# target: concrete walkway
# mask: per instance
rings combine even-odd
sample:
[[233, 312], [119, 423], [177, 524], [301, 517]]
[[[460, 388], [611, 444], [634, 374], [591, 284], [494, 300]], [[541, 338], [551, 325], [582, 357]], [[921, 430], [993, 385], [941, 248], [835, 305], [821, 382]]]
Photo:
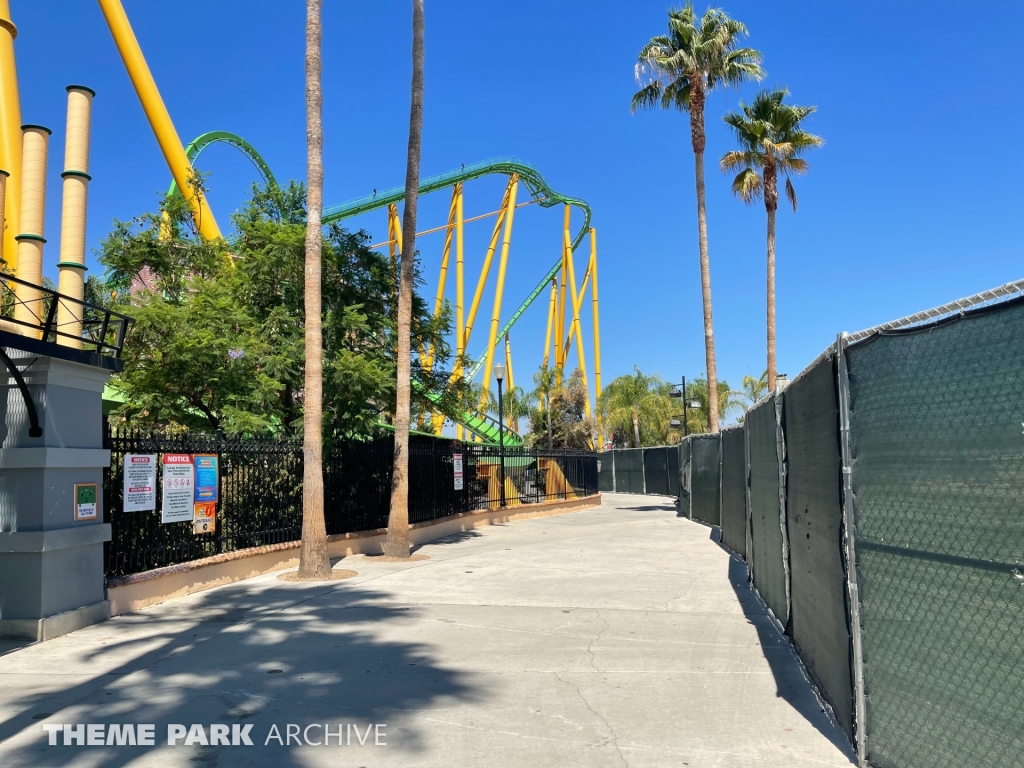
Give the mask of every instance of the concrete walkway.
[[[798, 768], [804, 766], [847, 768], [852, 764], [843, 737], [822, 713], [786, 642], [777, 633], [745, 583], [743, 568], [713, 541], [707, 528], [680, 518], [665, 498], [607, 494], [601, 508], [486, 528], [421, 547], [429, 561], [388, 565], [357, 555], [338, 564], [358, 571], [358, 578], [322, 585], [284, 583], [269, 575], [176, 600], [54, 640], [0, 654], [0, 764], [7, 768], [55, 766], [289, 766], [586, 767]], [[94, 738], [112, 734], [103, 724], [154, 724], [155, 746], [64, 746], [61, 733], [49, 747], [44, 723], [94, 724]], [[330, 724], [331, 745], [264, 744], [274, 725], [285, 741], [290, 723], [301, 728], [311, 742], [323, 741], [323, 723]], [[255, 746], [207, 746], [214, 724], [248, 735]], [[194, 725], [191, 745], [167, 746], [168, 724]], [[365, 729], [379, 722], [381, 747]], [[339, 722], [351, 744], [337, 745]]]

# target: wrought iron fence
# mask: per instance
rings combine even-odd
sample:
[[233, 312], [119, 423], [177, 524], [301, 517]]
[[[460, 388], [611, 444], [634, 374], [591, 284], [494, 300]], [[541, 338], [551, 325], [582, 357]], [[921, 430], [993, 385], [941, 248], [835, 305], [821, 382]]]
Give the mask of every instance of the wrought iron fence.
[[[112, 525], [112, 540], [105, 546], [106, 575], [119, 576], [234, 551], [294, 541], [301, 535], [303, 463], [301, 440], [231, 439], [223, 436], [120, 428], [114, 431], [108, 427], [104, 444], [111, 452], [111, 463], [104, 475], [104, 521]], [[412, 435], [409, 448], [409, 522], [423, 522], [474, 510], [500, 506], [503, 465], [507, 506], [588, 496], [597, 492], [597, 454], [585, 452], [494, 447]], [[155, 511], [123, 512], [124, 455], [161, 453], [214, 454], [219, 457], [220, 483], [215, 532], [194, 534], [192, 522], [161, 523], [161, 496], [157, 494]], [[383, 528], [388, 524], [394, 448], [392, 435], [375, 439], [336, 443], [324, 457], [325, 522], [328, 535]], [[455, 457], [463, 458], [463, 487], [455, 488]], [[162, 465], [157, 461], [157, 488], [162, 488]]]

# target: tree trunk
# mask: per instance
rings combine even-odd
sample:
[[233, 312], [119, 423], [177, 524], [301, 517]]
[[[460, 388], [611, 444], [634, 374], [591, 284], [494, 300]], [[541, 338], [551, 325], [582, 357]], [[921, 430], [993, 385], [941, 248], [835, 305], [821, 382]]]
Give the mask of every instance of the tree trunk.
[[716, 434], [719, 430], [717, 371], [714, 340], [710, 272], [707, 237], [704, 166], [704, 153], [706, 142], [704, 123], [705, 96], [701, 77], [694, 77], [690, 100], [691, 139], [695, 158], [695, 168], [701, 281], [709, 405], [709, 431]]
[[322, 161], [321, 16], [322, 0], [307, 0], [306, 51], [305, 61], [306, 79], [308, 209], [305, 246], [304, 283], [304, 323], [305, 359], [304, 382], [304, 440], [303, 521], [298, 578], [316, 580], [330, 578], [331, 568], [328, 554], [324, 515], [322, 438], [322, 359], [321, 290], [323, 165]]
[[550, 451], [553, 447], [553, 436], [551, 418], [551, 408], [550, 393], [546, 397], [546, 415], [547, 437], [548, 448]]
[[632, 420], [634, 435], [634, 447], [638, 448], [642, 447], [641, 442], [638, 418], [638, 413], [634, 410], [632, 413]]
[[411, 397], [410, 373], [411, 367], [411, 324], [416, 226], [423, 116], [424, 68], [424, 0], [413, 0], [413, 63], [410, 118], [403, 223], [403, 246], [401, 256], [397, 324], [398, 345], [397, 356], [394, 466], [388, 530], [385, 546], [385, 556], [407, 558], [410, 554], [408, 511], [408, 480], [409, 462], [408, 455]]
[[775, 295], [775, 260], [776, 214], [778, 203], [777, 169], [772, 162], [767, 162], [764, 169], [764, 196], [767, 215], [767, 386], [769, 392], [774, 392], [776, 387], [776, 340]]

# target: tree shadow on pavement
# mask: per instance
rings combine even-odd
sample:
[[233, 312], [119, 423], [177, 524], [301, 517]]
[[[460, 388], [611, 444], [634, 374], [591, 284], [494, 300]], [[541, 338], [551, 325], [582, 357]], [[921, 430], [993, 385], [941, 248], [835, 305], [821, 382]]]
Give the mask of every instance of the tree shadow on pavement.
[[[320, 584], [288, 584], [273, 580], [238, 583], [160, 606], [156, 611], [120, 616], [100, 626], [107, 644], [99, 645], [100, 634], [82, 638], [81, 648], [65, 643], [59, 653], [6, 656], [5, 673], [25, 676], [60, 675], [76, 683], [56, 692], [2, 696], [0, 705], [7, 714], [0, 724], [0, 763], [7, 768], [82, 765], [122, 766], [131, 763], [273, 764], [277, 767], [308, 765], [311, 749], [334, 765], [340, 757], [361, 766], [385, 749], [416, 753], [425, 750], [425, 736], [416, 723], [416, 712], [482, 700], [484, 694], [469, 674], [440, 664], [430, 644], [406, 641], [419, 618], [417, 607], [395, 604], [390, 595], [348, 581]], [[324, 753], [325, 747], [263, 745], [273, 723], [284, 738], [288, 722], [300, 725], [354, 723], [363, 732], [369, 723], [387, 723], [387, 747], [344, 746], [344, 752]], [[48, 746], [42, 723], [155, 723], [156, 746], [62, 746]], [[254, 725], [249, 734], [255, 747], [166, 746], [168, 723], [194, 724]], [[322, 739], [323, 729], [313, 728], [311, 740]]]
[[[730, 553], [728, 578], [746, 617], [756, 629], [761, 647], [775, 679], [777, 690], [776, 695], [784, 699], [791, 705], [824, 736], [855, 764], [854, 751], [839, 726], [832, 721], [817, 699], [812, 685], [806, 676], [791, 643], [778, 629], [769, 617], [767, 609], [758, 599], [748, 581], [746, 563]], [[713, 530], [711, 536], [712, 540], [718, 541]]]

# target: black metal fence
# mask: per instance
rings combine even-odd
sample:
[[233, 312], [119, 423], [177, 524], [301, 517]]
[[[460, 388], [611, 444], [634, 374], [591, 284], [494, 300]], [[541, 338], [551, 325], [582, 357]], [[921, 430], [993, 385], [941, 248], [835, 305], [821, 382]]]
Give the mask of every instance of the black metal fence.
[[[104, 521], [112, 525], [112, 539], [105, 548], [106, 575], [119, 576], [234, 551], [294, 541], [301, 535], [303, 463], [301, 440], [231, 439], [224, 436], [130, 429], [107, 429], [105, 445], [111, 452], [111, 464], [104, 474]], [[504, 468], [506, 506], [514, 507], [523, 504], [588, 496], [597, 492], [597, 454], [587, 452], [506, 448], [503, 452], [494, 447], [414, 435], [410, 437], [409, 516], [411, 524], [501, 505], [502, 464]], [[157, 454], [157, 488], [164, 486], [159, 455], [170, 453], [218, 455], [221, 475], [214, 533], [195, 534], [192, 521], [162, 523], [161, 494], [156, 493], [156, 511], [123, 512], [124, 460], [125, 454]], [[392, 477], [394, 442], [391, 436], [336, 444], [324, 457], [325, 521], [328, 535], [383, 528], [387, 525]], [[463, 464], [462, 489], [455, 488], [455, 459], [461, 454]]]

